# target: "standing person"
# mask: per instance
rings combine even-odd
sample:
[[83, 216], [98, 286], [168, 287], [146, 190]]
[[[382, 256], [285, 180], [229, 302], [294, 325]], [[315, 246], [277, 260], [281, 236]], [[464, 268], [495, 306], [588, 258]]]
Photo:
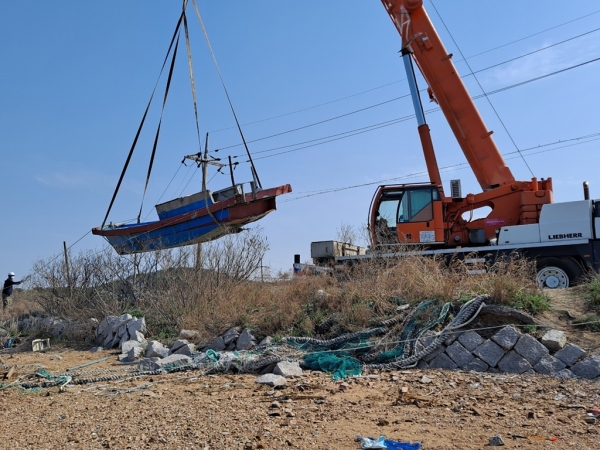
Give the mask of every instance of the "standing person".
[[15, 275], [14, 272], [10, 272], [7, 279], [5, 280], [2, 292], [3, 312], [7, 312], [6, 311], [12, 302], [11, 296], [13, 292], [13, 286], [21, 284], [24, 280], [19, 281], [15, 281], [14, 278]]

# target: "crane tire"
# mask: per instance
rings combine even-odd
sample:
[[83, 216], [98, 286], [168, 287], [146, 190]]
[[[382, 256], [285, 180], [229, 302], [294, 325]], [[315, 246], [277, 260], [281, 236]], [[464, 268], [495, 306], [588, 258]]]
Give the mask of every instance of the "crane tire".
[[572, 257], [549, 257], [538, 260], [537, 265], [537, 272], [536, 281], [541, 288], [556, 289], [567, 288], [575, 284], [579, 278], [583, 276], [583, 269]]

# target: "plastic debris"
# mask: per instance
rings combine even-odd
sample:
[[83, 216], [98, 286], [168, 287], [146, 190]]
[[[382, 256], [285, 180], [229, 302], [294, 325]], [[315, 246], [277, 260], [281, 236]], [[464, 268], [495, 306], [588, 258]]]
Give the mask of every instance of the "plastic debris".
[[401, 442], [388, 439], [381, 435], [378, 439], [368, 438], [357, 436], [356, 441], [358, 442], [362, 441], [361, 449], [376, 449], [399, 450], [421, 450], [421, 443], [415, 443]]

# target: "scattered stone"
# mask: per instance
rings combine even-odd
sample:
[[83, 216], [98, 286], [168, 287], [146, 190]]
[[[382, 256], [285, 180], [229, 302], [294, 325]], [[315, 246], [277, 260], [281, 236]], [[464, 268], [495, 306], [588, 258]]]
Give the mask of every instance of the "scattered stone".
[[179, 334], [179, 338], [182, 339], [188, 340], [198, 338], [200, 334], [199, 331], [195, 330], [181, 330]]
[[190, 343], [189, 343], [179, 347], [175, 352], [171, 352], [174, 354], [178, 354], [185, 355], [189, 356], [193, 354], [195, 350], [195, 345]]
[[258, 347], [265, 347], [271, 345], [273, 341], [273, 337], [269, 336], [266, 336], [263, 340], [262, 339], [258, 345]]
[[153, 341], [155, 340], [149, 342], [146, 348], [146, 355], [145, 353], [146, 358], [156, 357], [163, 358], [169, 355], [169, 349], [159, 341]]
[[441, 353], [435, 357], [429, 364], [431, 368], [437, 368], [449, 370], [454, 370], [459, 368], [445, 353]]
[[158, 370], [161, 368], [159, 364], [153, 359], [151, 358], [144, 358], [139, 361], [137, 370], [141, 372], [153, 372]]
[[223, 337], [219, 337], [205, 347], [205, 351], [207, 350], [222, 351], [226, 349], [226, 346], [224, 342]]
[[264, 384], [275, 387], [284, 386], [286, 385], [286, 378], [280, 375], [270, 374], [266, 374], [259, 377], [255, 382], [259, 384]]
[[61, 360], [63, 359], [60, 355], [56, 354], [49, 358], [52, 360]]
[[[129, 314], [125, 314], [114, 318], [112, 322], [112, 332], [114, 333], [118, 333], [126, 323], [134, 317]], [[122, 332], [121, 335], [123, 334]]]
[[167, 367], [179, 367], [188, 365], [191, 363], [191, 359], [185, 355], [172, 354], [168, 356], [157, 361], [156, 362], [160, 369], [163, 369]]
[[486, 340], [486, 341], [474, 350], [473, 353], [475, 355], [491, 367], [495, 367], [498, 362], [505, 354], [505, 352], [501, 346], [490, 340]]
[[527, 360], [532, 366], [538, 363], [541, 358], [549, 353], [549, 350], [536, 339], [532, 335], [525, 334], [520, 337], [518, 342], [515, 344], [514, 349], [517, 353]]
[[170, 348], [171, 353], [175, 353], [177, 350], [185, 345], [189, 344], [189, 342], [187, 340], [183, 339], [177, 339], [171, 346], [171, 350]]
[[222, 336], [222, 338], [224, 345], [227, 345], [237, 340], [240, 334], [240, 331], [238, 327], [234, 327], [230, 329]]
[[141, 317], [143, 318], [133, 318], [126, 323], [127, 330], [130, 335], [133, 335], [136, 331], [143, 335], [147, 331], [146, 329], [146, 325], [145, 318]]
[[[456, 340], [453, 344], [446, 348], [446, 353], [459, 368], [465, 366], [472, 361], [474, 357], [460, 342], [460, 337], [457, 342]], [[463, 334], [461, 337], [465, 335]]]
[[425, 384], [427, 384], [432, 383], [432, 379], [424, 375], [420, 380], [420, 383]]
[[125, 354], [129, 352], [131, 348], [135, 348], [136, 347], [141, 349], [142, 345], [139, 341], [133, 340], [129, 340], [124, 342], [121, 344], [121, 352]]
[[571, 372], [576, 376], [583, 378], [590, 379], [594, 379], [600, 376], [600, 355], [593, 355], [577, 363], [570, 368]]
[[515, 373], [520, 374], [526, 372], [532, 368], [531, 364], [527, 360], [514, 350], [510, 350], [498, 363], [498, 367], [501, 371], [509, 373]]
[[97, 347], [92, 347], [90, 350], [91, 353], [95, 353], [101, 351], [105, 350], [103, 349], [105, 348], [101, 347], [95, 346]]
[[546, 375], [553, 375], [558, 372], [565, 369], [566, 365], [561, 360], [550, 355], [544, 355], [540, 360], [534, 367], [534, 370], [538, 373]]
[[568, 367], [574, 364], [587, 353], [584, 350], [574, 344], [569, 343], [562, 349], [556, 352], [554, 356], [564, 362]]
[[247, 350], [255, 346], [256, 346], [256, 341], [254, 337], [251, 333], [249, 329], [245, 328], [242, 332], [237, 339], [236, 344], [236, 350]]
[[459, 342], [467, 351], [472, 351], [484, 342], [484, 340], [477, 332], [473, 331], [467, 331], [458, 337]]
[[299, 365], [299, 363], [295, 361], [282, 361], [276, 364], [272, 374], [284, 376], [285, 378], [302, 376], [303, 372]]
[[555, 352], [560, 350], [565, 347], [567, 340], [566, 335], [563, 331], [557, 330], [548, 330], [541, 339], [540, 342], [551, 351]]
[[505, 444], [500, 434], [490, 437], [489, 442], [489, 446], [504, 446]]
[[136, 346], [138, 347], [131, 347], [127, 353], [127, 357], [126, 362], [130, 362], [134, 361], [142, 355], [144, 350], [141, 346]]
[[522, 335], [518, 330], [511, 326], [506, 326], [494, 335], [491, 339], [502, 348], [507, 351], [511, 349], [517, 342]]

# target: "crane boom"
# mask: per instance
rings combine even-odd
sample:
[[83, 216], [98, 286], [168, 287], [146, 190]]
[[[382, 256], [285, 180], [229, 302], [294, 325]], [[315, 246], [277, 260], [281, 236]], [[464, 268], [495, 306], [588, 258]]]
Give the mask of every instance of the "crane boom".
[[402, 51], [411, 53], [428, 85], [432, 100], [438, 103], [481, 187], [484, 191], [514, 182], [515, 178], [506, 164], [492, 137], [492, 132], [487, 129], [452, 61], [452, 54], [448, 54], [425, 10], [421, 0], [381, 0], [391, 18], [402, 39]]

